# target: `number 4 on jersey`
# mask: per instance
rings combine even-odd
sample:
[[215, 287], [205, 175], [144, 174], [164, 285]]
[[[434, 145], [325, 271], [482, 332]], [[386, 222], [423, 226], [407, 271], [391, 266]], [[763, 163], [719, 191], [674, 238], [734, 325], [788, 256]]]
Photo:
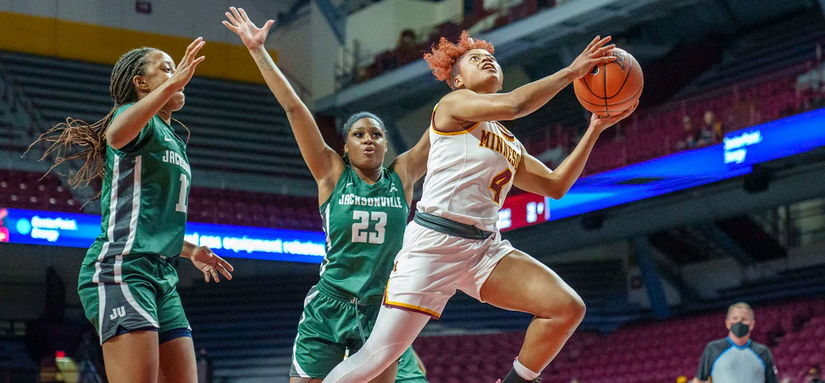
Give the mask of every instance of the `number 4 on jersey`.
[[[385, 237], [385, 226], [387, 222], [387, 216], [386, 212], [375, 211], [371, 212], [356, 210], [353, 213], [353, 220], [357, 221], [352, 224], [352, 243], [359, 243], [383, 244]], [[369, 226], [371, 221], [377, 221], [374, 226], [374, 231], [368, 231]]]

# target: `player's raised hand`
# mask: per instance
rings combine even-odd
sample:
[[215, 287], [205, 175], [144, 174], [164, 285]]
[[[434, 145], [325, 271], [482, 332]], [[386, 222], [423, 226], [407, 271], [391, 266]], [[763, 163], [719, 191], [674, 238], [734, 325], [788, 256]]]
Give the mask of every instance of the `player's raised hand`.
[[205, 56], [196, 57], [198, 53], [205, 43], [205, 42], [201, 36], [192, 42], [187, 48], [185, 53], [174, 72], [167, 82], [175, 89], [181, 89], [186, 86], [193, 76], [198, 65], [205, 60]]
[[228, 280], [232, 279], [231, 271], [234, 271], [233, 266], [212, 251], [209, 247], [203, 246], [198, 246], [189, 257], [192, 262], [203, 274], [206, 282], [210, 282], [212, 278], [216, 283], [220, 281], [219, 273], [221, 274]]
[[632, 107], [625, 111], [617, 115], [608, 117], [599, 117], [596, 113], [592, 114], [590, 124], [591, 128], [597, 129], [598, 132], [602, 132], [630, 115], [635, 111], [639, 104], [638, 100]]
[[584, 50], [571, 64], [568, 68], [572, 71], [576, 79], [580, 78], [584, 76], [593, 69], [596, 65], [605, 64], [616, 60], [616, 58], [608, 54], [611, 49], [615, 48], [615, 44], [605, 45], [613, 39], [610, 35], [604, 38], [596, 36], [588, 45]]
[[245, 11], [241, 8], [230, 7], [230, 12], [225, 13], [228, 20], [222, 21], [222, 24], [237, 34], [248, 49], [262, 47], [265, 41], [269, 31], [274, 22], [273, 20], [269, 20], [259, 29], [249, 18]]

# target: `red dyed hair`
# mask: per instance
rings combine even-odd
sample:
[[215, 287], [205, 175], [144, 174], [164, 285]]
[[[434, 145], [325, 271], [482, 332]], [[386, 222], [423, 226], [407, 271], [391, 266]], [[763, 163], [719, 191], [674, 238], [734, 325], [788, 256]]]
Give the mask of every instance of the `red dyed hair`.
[[490, 54], [494, 53], [494, 48], [492, 44], [483, 40], [477, 40], [470, 37], [468, 31], [464, 30], [461, 34], [459, 41], [456, 45], [442, 36], [437, 45], [433, 44], [432, 49], [432, 53], [425, 53], [423, 57], [428, 63], [435, 77], [440, 81], [446, 81], [451, 88], [453, 87], [452, 82], [454, 75], [454, 68], [457, 61], [468, 51], [475, 49], [482, 49], [487, 50]]

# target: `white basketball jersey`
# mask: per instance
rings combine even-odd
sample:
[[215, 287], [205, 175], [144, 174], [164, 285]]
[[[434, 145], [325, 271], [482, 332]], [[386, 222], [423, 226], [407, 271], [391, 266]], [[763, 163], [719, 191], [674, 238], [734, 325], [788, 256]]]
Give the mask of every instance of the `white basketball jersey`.
[[432, 118], [429, 133], [431, 143], [422, 197], [417, 206], [418, 211], [433, 214], [458, 222], [475, 226], [480, 229], [493, 232], [497, 231], [498, 212], [512, 185], [513, 178], [522, 154], [522, 145], [505, 127], [496, 121], [480, 122], [460, 132], [438, 132]]

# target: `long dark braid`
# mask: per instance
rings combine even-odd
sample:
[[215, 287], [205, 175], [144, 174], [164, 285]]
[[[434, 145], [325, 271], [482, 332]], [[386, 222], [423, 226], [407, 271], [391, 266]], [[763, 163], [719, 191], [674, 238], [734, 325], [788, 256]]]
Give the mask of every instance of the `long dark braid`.
[[[51, 143], [41, 158], [41, 160], [53, 155], [54, 163], [46, 174], [65, 162], [77, 159], [84, 159], [84, 165], [78, 170], [69, 174], [69, 185], [74, 188], [81, 186], [87, 186], [95, 179], [102, 178], [105, 174], [106, 148], [106, 130], [116, 109], [125, 104], [138, 101], [138, 96], [133, 81], [134, 77], [144, 75], [147, 54], [158, 49], [143, 47], [129, 51], [118, 60], [113, 69], [110, 79], [110, 94], [115, 105], [104, 118], [91, 124], [84, 121], [68, 117], [65, 122], [56, 125], [46, 132], [40, 135], [38, 139], [29, 146], [29, 151], [36, 143], [45, 142]], [[101, 197], [99, 192], [95, 199]]]

